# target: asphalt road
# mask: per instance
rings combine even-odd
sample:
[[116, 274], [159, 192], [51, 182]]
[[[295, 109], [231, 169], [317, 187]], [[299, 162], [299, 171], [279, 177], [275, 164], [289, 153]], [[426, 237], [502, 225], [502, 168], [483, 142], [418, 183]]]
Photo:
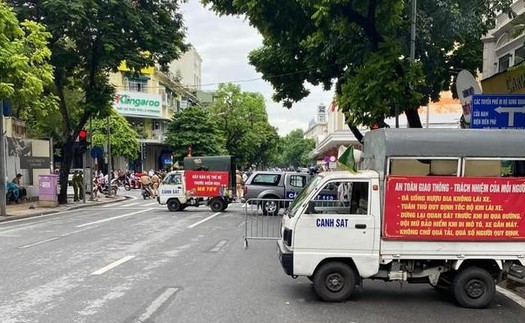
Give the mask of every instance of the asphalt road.
[[[248, 250], [243, 247], [244, 219], [240, 203], [231, 205], [225, 213], [214, 213], [207, 207], [189, 208], [182, 212], [172, 213], [152, 200], [130, 199], [120, 203], [80, 209], [41, 217], [0, 223], [0, 323], [17, 322], [467, 322], [525, 322], [525, 309], [499, 293], [491, 307], [484, 310], [470, 310], [457, 307], [446, 293], [439, 292], [427, 285], [415, 285], [366, 281], [352, 300], [344, 303], [325, 303], [318, 300], [307, 278], [292, 279], [284, 274], [277, 259], [275, 241], [250, 241]], [[138, 196], [138, 191], [132, 191], [132, 195]]]

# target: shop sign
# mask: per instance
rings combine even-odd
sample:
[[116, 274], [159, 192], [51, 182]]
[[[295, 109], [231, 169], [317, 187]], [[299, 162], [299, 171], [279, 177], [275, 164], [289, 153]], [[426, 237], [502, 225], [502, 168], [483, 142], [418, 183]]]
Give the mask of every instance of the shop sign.
[[161, 117], [161, 109], [162, 105], [161, 96], [156, 94], [136, 92], [121, 91], [116, 93], [113, 105], [116, 110], [121, 114], [125, 116]]

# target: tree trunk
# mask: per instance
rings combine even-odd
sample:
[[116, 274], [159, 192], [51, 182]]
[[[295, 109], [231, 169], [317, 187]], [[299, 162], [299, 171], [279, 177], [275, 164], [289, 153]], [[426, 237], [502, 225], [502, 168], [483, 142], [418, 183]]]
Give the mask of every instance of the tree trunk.
[[67, 142], [63, 144], [62, 149], [63, 157], [62, 164], [60, 168], [59, 176], [60, 190], [58, 198], [59, 204], [67, 204], [67, 197], [68, 179], [72, 161], [73, 157], [73, 146], [74, 142], [72, 140], [71, 142]]
[[349, 127], [356, 139], [362, 144], [363, 142], [363, 136], [359, 129], [357, 127], [349, 125]]
[[418, 108], [414, 109], [410, 108], [412, 109], [407, 109], [405, 112], [406, 118], [407, 116], [408, 127], [411, 128], [422, 128], [422, 125], [419, 114], [418, 115], [417, 109]]

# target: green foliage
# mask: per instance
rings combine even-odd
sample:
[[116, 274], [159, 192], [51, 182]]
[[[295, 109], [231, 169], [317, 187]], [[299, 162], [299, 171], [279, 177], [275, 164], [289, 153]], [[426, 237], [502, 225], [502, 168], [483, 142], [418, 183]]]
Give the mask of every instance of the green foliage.
[[[43, 22], [51, 34], [50, 48], [52, 52], [51, 61], [54, 68], [54, 86], [53, 93], [59, 98], [61, 119], [62, 123], [59, 130], [61, 141], [63, 145], [63, 162], [60, 172], [61, 191], [59, 198], [60, 203], [66, 203], [66, 183], [72, 159], [74, 139], [90, 117], [107, 117], [111, 112], [114, 89], [108, 80], [109, 73], [116, 71], [121, 62], [125, 60], [132, 73], [138, 73], [141, 68], [158, 64], [162, 68], [175, 59], [185, 50], [183, 20], [179, 11], [179, 2], [168, 0], [113, 0], [109, 1], [89, 0], [49, 0], [43, 1], [21, 0], [10, 0], [7, 2], [13, 6], [19, 18]], [[79, 90], [83, 95], [71, 103], [66, 97], [66, 92]]]
[[305, 81], [315, 85], [322, 84], [326, 90], [335, 85], [339, 107], [349, 117], [348, 122], [351, 127], [371, 124], [393, 115], [395, 111], [406, 112], [410, 126], [421, 126], [416, 109], [430, 100], [438, 100], [440, 92], [450, 88], [455, 74], [461, 69], [474, 70], [482, 65], [482, 48], [481, 37], [494, 26], [494, 19], [497, 12], [509, 12], [511, 0], [418, 0], [416, 50], [416, 64], [409, 61], [411, 6], [411, 1], [393, 0], [389, 1], [321, 0], [269, 1], [204, 0], [217, 14], [244, 15], [263, 36], [263, 46], [251, 52], [249, 56], [250, 62], [275, 89], [274, 99], [288, 108], [309, 94], [305, 87]]
[[263, 96], [258, 93], [242, 92], [240, 86], [229, 84], [221, 84], [214, 95], [216, 99], [210, 107], [211, 117], [216, 120], [221, 133], [224, 137], [225, 141], [225, 148], [229, 154], [235, 157], [239, 167], [246, 168], [252, 164], [266, 164], [270, 161], [278, 141], [277, 129], [269, 125]]
[[33, 21], [26, 20], [19, 22], [12, 10], [4, 3], [0, 1], [0, 100], [7, 100], [13, 104], [16, 116], [25, 116], [30, 113], [40, 116], [45, 115], [56, 106], [55, 98], [51, 96], [47, 97], [42, 95], [47, 87], [53, 82], [53, 67], [48, 63], [52, 53], [47, 46], [51, 35], [46, 31], [44, 26]]
[[295, 129], [280, 140], [280, 150], [278, 162], [277, 164], [282, 167], [291, 167], [295, 169], [308, 166], [312, 164], [312, 160], [309, 156], [309, 154], [315, 146], [315, 140], [304, 138], [303, 130], [299, 129]]
[[[109, 118], [111, 149], [112, 156], [121, 156], [129, 158], [131, 160], [135, 160], [139, 154], [140, 148], [140, 144], [138, 140], [137, 141], [138, 135], [133, 129], [126, 119], [120, 114], [114, 111]], [[91, 142], [92, 147], [103, 147], [107, 144], [108, 134], [108, 118], [102, 119], [93, 119], [91, 134], [92, 135]]]
[[224, 155], [228, 153], [224, 148], [225, 141], [223, 136], [219, 129], [216, 119], [211, 116], [210, 112], [203, 108], [198, 106], [193, 106], [185, 109], [178, 113], [174, 114], [173, 118], [168, 125], [166, 142], [173, 147], [173, 155], [174, 161], [182, 161], [187, 154], [188, 147], [191, 147], [193, 156], [203, 156]]

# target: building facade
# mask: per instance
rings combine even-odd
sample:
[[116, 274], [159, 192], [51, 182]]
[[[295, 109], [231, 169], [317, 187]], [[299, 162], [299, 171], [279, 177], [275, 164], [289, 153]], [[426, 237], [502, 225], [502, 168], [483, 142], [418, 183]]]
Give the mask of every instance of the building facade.
[[[522, 64], [525, 59], [525, 32], [520, 35], [516, 35], [516, 28], [518, 27], [508, 15], [504, 13], [500, 13], [496, 19], [496, 27], [490, 31], [482, 39], [484, 45], [483, 50], [483, 67], [482, 90], [484, 94], [525, 94], [525, 68], [520, 68], [508, 69]], [[512, 5], [512, 9], [519, 18], [525, 14], [525, 2], [521, 1], [515, 1]]]
[[[124, 158], [114, 158], [113, 168], [118, 169], [128, 169], [138, 171], [145, 171], [171, 168], [172, 162], [172, 149], [165, 142], [168, 124], [175, 113], [189, 106], [198, 104], [199, 100], [192, 91], [183, 86], [172, 72], [162, 72], [159, 67], [144, 68], [138, 76], [131, 73], [124, 63], [119, 67], [118, 72], [110, 75], [110, 82], [116, 87], [116, 93], [113, 105], [117, 112], [124, 116], [139, 135], [139, 140], [141, 144], [141, 151], [135, 160], [128, 160]], [[200, 64], [198, 70], [200, 74]]]
[[[346, 123], [344, 114], [339, 110], [334, 100], [326, 111], [326, 133], [316, 145], [309, 156], [319, 165], [327, 164], [332, 156], [337, 157], [338, 150], [341, 145], [353, 147], [362, 150], [361, 144], [353, 134]], [[419, 108], [419, 114], [424, 128], [459, 128], [459, 124], [462, 111], [459, 101], [452, 98], [451, 92], [442, 92], [440, 101], [436, 103], [430, 103], [428, 106]], [[402, 129], [407, 127], [407, 122], [406, 118], [403, 114], [399, 116], [399, 125]], [[390, 118], [384, 121], [391, 127], [395, 128], [395, 118]], [[370, 129], [360, 128], [360, 130], [363, 135]]]

